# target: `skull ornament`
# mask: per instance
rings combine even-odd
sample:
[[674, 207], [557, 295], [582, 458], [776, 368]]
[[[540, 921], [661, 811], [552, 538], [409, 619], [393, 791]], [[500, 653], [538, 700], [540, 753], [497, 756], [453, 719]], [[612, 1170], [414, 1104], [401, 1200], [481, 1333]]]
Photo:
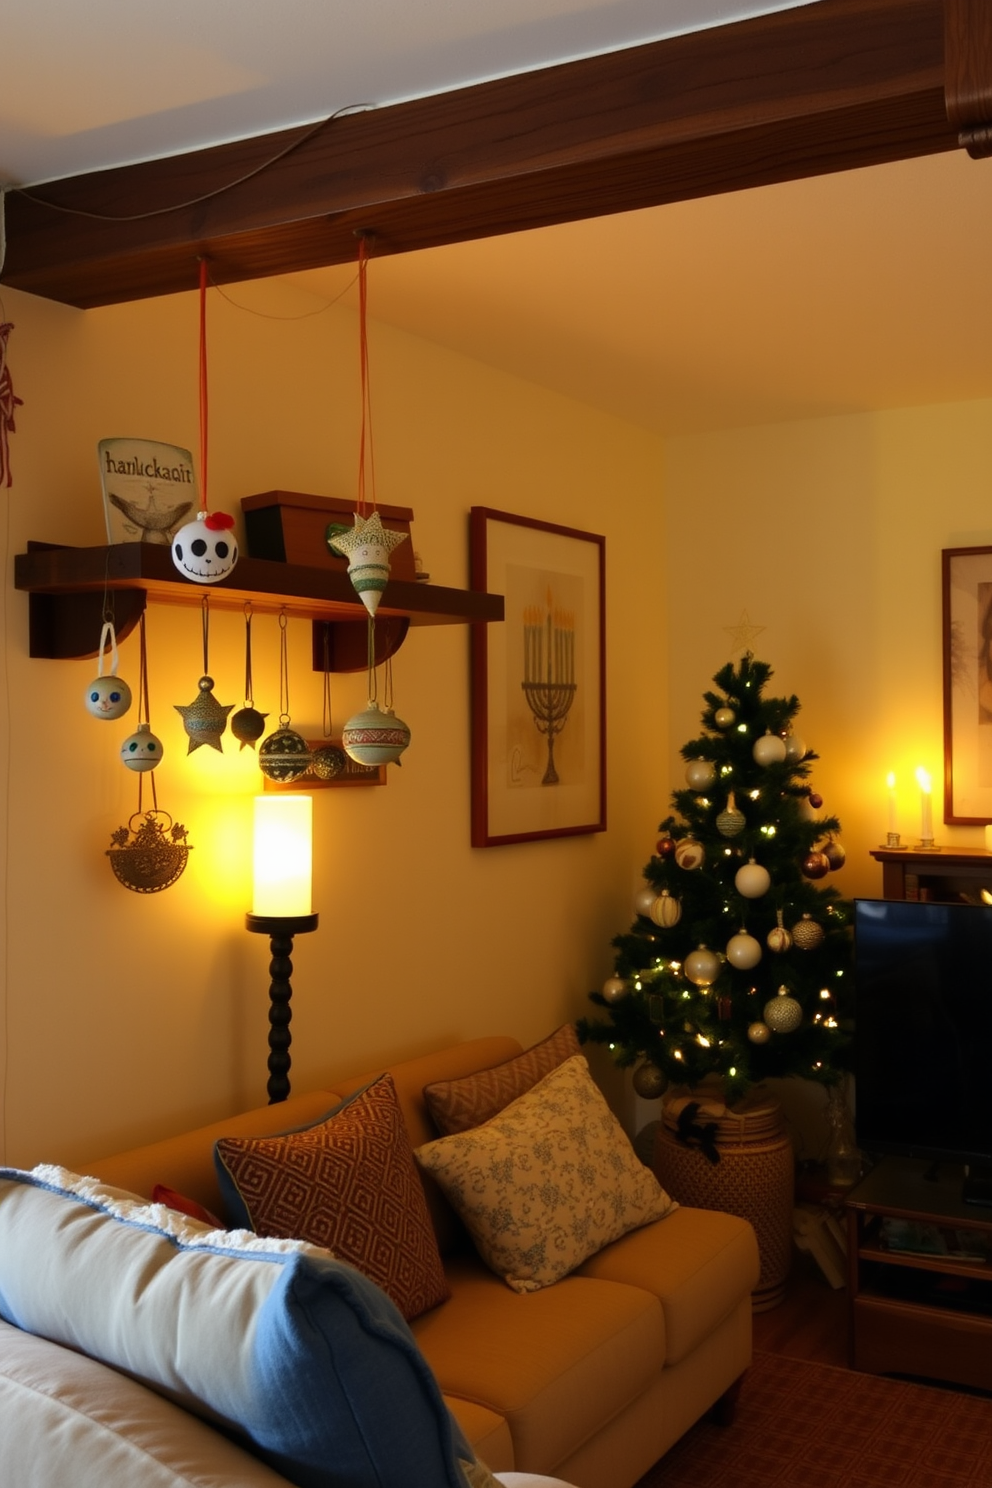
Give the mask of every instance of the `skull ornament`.
[[234, 519], [226, 513], [210, 513], [200, 512], [195, 521], [186, 524], [175, 534], [171, 549], [174, 566], [187, 578], [199, 584], [209, 584], [217, 582], [231, 573], [238, 560], [238, 547], [233, 531]]

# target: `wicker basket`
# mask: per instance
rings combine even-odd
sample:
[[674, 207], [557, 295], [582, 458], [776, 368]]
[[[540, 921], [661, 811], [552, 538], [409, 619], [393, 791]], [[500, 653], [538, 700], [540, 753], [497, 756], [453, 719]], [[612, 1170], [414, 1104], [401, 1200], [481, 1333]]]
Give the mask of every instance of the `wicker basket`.
[[721, 1160], [714, 1165], [699, 1148], [688, 1146], [675, 1136], [677, 1114], [667, 1104], [657, 1133], [654, 1164], [657, 1177], [670, 1196], [685, 1205], [733, 1213], [749, 1221], [756, 1231], [761, 1265], [758, 1285], [752, 1294], [752, 1308], [757, 1312], [768, 1310], [782, 1302], [792, 1254], [794, 1191], [794, 1153], [783, 1123], [780, 1105], [765, 1095], [756, 1095], [719, 1117], [700, 1115], [700, 1121], [717, 1120], [715, 1144]]

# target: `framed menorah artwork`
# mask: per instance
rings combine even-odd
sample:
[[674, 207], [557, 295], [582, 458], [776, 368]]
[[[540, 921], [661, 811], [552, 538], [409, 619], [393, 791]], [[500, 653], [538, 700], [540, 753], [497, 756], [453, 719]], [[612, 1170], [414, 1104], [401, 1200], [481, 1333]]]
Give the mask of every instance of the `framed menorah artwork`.
[[504, 595], [504, 621], [472, 626], [472, 846], [485, 847], [606, 830], [605, 715], [605, 537], [484, 507], [473, 507], [470, 518], [471, 588]]

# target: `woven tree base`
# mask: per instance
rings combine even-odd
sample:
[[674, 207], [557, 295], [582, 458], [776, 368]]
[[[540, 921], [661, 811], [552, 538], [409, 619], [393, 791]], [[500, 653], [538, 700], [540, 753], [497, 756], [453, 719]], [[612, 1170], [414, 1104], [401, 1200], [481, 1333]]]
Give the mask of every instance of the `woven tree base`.
[[718, 1119], [715, 1143], [721, 1161], [714, 1165], [699, 1149], [688, 1147], [674, 1136], [676, 1121], [666, 1108], [657, 1133], [654, 1168], [659, 1181], [672, 1198], [684, 1205], [733, 1213], [749, 1221], [756, 1231], [761, 1265], [759, 1282], [752, 1294], [752, 1311], [759, 1312], [771, 1309], [783, 1300], [792, 1254], [794, 1191], [794, 1153], [783, 1124], [781, 1106], [766, 1096], [757, 1096]]

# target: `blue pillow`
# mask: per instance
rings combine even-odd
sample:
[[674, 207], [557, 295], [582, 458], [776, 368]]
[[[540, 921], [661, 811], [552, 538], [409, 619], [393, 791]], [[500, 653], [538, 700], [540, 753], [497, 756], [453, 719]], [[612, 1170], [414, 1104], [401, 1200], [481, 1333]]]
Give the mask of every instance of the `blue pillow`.
[[474, 1460], [406, 1323], [385, 1294], [362, 1274], [312, 1245], [212, 1230], [168, 1209], [54, 1167], [0, 1170], [0, 1316], [27, 1331], [66, 1345], [132, 1375], [239, 1438], [299, 1488], [466, 1488], [459, 1462]]

